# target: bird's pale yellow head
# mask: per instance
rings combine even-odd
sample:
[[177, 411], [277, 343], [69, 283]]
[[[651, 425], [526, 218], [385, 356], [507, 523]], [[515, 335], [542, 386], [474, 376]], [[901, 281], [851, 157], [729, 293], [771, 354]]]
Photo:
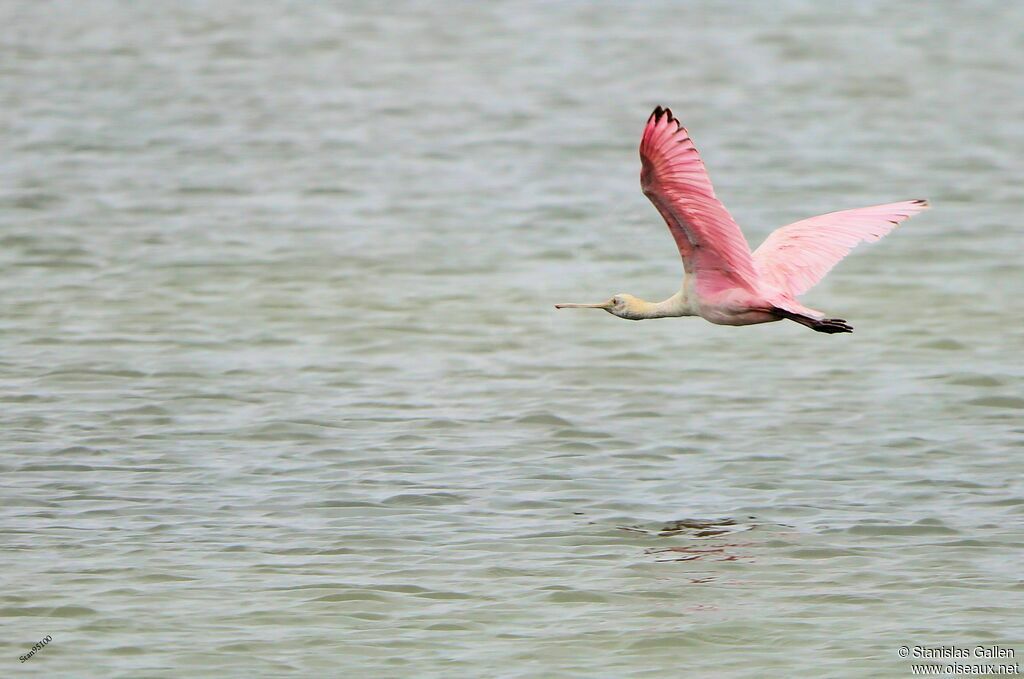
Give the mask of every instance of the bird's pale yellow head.
[[619, 293], [602, 303], [592, 304], [564, 303], [555, 305], [555, 309], [570, 308], [589, 308], [602, 309], [618, 317], [630, 320], [640, 320], [647, 317], [645, 310], [646, 302], [632, 295], [624, 293]]

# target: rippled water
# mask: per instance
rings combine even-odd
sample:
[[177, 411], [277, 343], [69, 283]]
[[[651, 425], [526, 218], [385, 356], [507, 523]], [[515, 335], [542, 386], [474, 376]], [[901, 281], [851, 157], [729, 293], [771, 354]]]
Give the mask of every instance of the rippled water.
[[[1019, 3], [457, 4], [453, 3], [3, 3], [0, 7], [0, 339], [2, 582], [0, 674], [89, 677], [138, 676], [909, 676], [898, 646], [1000, 644], [1023, 654], [1021, 551], [1024, 541], [1021, 180], [1024, 175], [1023, 10]], [[669, 233], [639, 190], [636, 148], [642, 124], [655, 104], [669, 105], [691, 129], [723, 199], [755, 243], [779, 224], [835, 209], [927, 196], [936, 207], [843, 263], [805, 301], [853, 323], [855, 335], [827, 337], [790, 323], [732, 329], [684, 318], [631, 324], [598, 312], [555, 312], [554, 301], [596, 301], [621, 291], [661, 300], [677, 289], [681, 270]], [[53, 640], [24, 664], [17, 659], [48, 634]]]

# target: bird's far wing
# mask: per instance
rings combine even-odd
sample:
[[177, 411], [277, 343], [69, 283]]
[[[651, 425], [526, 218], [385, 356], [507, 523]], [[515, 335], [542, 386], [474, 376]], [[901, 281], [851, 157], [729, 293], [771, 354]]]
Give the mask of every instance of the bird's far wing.
[[839, 211], [802, 220], [780, 228], [773, 232], [754, 253], [753, 258], [763, 281], [792, 297], [797, 297], [815, 285], [860, 242], [878, 240], [907, 218], [926, 209], [929, 204], [924, 200], [913, 200], [861, 208]]
[[652, 113], [645, 128], [640, 146], [642, 190], [666, 221], [682, 257], [686, 271], [697, 274], [697, 284], [706, 290], [740, 286], [754, 292], [757, 287], [757, 274], [748, 245], [739, 227], [716, 196], [702, 161], [688, 133], [673, 116], [670, 110], [659, 107]]

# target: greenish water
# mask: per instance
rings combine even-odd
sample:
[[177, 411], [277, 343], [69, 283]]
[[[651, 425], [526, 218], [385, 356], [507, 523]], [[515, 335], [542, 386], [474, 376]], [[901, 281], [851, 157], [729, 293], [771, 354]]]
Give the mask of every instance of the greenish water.
[[[1024, 382], [1020, 213], [1024, 164], [1022, 5], [1010, 3], [646, 3], [642, 4], [232, 3], [0, 3], [0, 420], [0, 676], [137, 677], [163, 676], [840, 677], [911, 676], [898, 647], [1000, 645], [1023, 657]], [[777, 225], [831, 210], [926, 196], [936, 207], [843, 262], [805, 301], [855, 325], [853, 336], [823, 336], [789, 322], [735, 329], [683, 318], [632, 324], [598, 312], [555, 312], [553, 302], [599, 300], [621, 291], [659, 300], [676, 291], [682, 271], [666, 228], [639, 190], [636, 148], [644, 121], [655, 104], [669, 105], [692, 131], [722, 198], [755, 244]], [[53, 640], [22, 665], [18, 659], [48, 634]]]

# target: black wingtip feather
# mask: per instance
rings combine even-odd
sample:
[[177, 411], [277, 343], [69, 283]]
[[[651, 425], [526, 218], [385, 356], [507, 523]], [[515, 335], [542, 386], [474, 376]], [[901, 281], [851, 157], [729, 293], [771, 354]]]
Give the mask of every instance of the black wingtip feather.
[[654, 110], [649, 119], [649, 123], [652, 119], [656, 123], [660, 122], [663, 115], [668, 122], [675, 122], [678, 130], [683, 129], [679, 120], [675, 118], [670, 108], [658, 105]]
[[659, 122], [663, 116], [670, 122], [675, 121], [678, 125], [678, 121], [674, 117], [671, 109], [667, 107], [663, 107], [659, 105], [654, 110], [651, 115], [651, 119], [655, 119], [655, 122]]

